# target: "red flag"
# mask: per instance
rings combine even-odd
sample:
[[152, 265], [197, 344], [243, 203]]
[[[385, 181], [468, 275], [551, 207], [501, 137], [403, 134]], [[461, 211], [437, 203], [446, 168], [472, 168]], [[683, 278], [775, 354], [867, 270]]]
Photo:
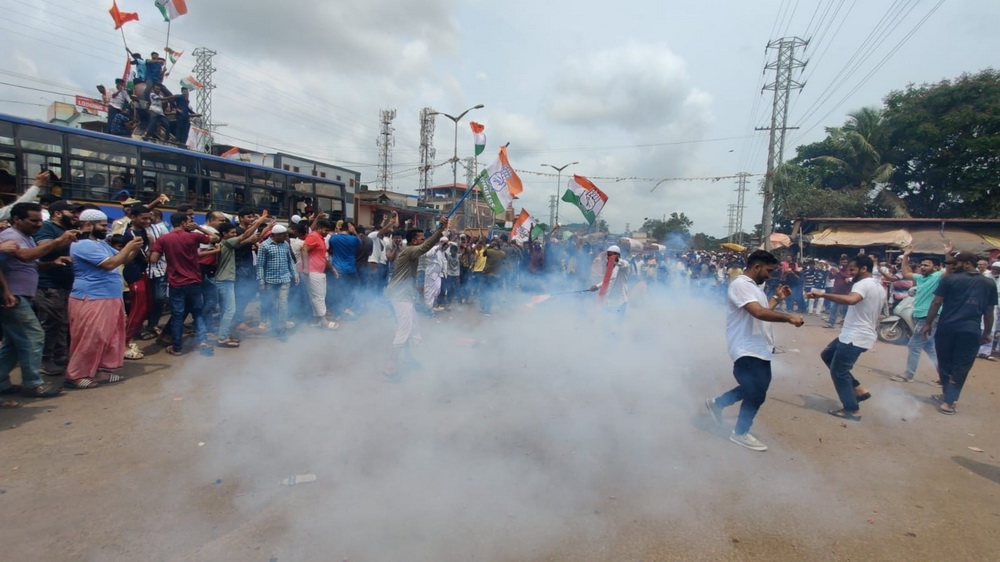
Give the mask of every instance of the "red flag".
[[130, 21], [139, 21], [139, 15], [134, 12], [121, 12], [117, 5], [116, 0], [113, 0], [113, 5], [109, 12], [115, 23], [115, 30], [119, 29], [126, 23]]

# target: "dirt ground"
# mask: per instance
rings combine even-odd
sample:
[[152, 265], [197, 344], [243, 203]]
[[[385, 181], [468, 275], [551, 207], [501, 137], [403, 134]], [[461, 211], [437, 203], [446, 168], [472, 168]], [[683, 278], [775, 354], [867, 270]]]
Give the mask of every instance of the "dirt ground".
[[[392, 321], [379, 311], [332, 333], [303, 328], [286, 344], [251, 335], [240, 350], [217, 350], [216, 358], [169, 357], [156, 345], [146, 346], [147, 358], [126, 364], [126, 383], [27, 403], [22, 409], [0, 411], [0, 550], [6, 560], [237, 560], [242, 561], [361, 560], [995, 560], [1000, 543], [1000, 436], [997, 432], [1000, 362], [977, 361], [955, 416], [939, 415], [930, 402], [932, 369], [924, 356], [916, 383], [900, 384], [887, 380], [905, 364], [905, 348], [881, 343], [860, 358], [855, 374], [873, 393], [859, 424], [830, 417], [836, 395], [817, 354], [837, 334], [812, 315], [801, 329], [778, 325], [774, 383], [752, 431], [771, 448], [760, 454], [733, 445], [705, 411], [703, 400], [733, 387], [721, 310], [707, 305], [680, 309], [637, 306], [618, 335], [564, 344], [561, 334], [593, 334], [607, 327], [577, 320], [546, 322], [542, 310], [506, 312], [487, 319], [465, 311], [439, 320], [423, 319], [426, 342], [417, 355], [423, 366], [390, 383], [378, 373], [391, 337]], [[317, 480], [289, 487], [279, 481], [306, 472]], [[523, 340], [518, 332], [542, 326]]]

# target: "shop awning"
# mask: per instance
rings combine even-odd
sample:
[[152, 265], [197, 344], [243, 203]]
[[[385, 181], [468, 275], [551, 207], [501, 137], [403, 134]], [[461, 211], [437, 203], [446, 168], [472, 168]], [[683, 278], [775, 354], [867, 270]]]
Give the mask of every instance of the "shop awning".
[[911, 243], [911, 235], [906, 229], [890, 228], [873, 225], [840, 225], [828, 227], [822, 231], [811, 235], [811, 244], [818, 246], [833, 246], [860, 247], [882, 245], [904, 247]]

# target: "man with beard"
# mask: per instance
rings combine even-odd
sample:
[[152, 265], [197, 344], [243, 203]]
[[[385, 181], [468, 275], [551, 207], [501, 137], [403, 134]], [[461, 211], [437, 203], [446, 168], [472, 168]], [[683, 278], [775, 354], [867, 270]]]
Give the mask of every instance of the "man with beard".
[[22, 382], [21, 394], [27, 397], [40, 398], [56, 396], [62, 392], [59, 387], [44, 382], [40, 373], [42, 351], [44, 346], [44, 333], [30, 302], [37, 293], [38, 275], [37, 259], [57, 249], [67, 247], [76, 239], [77, 230], [68, 230], [55, 239], [36, 244], [32, 237], [42, 226], [41, 205], [26, 202], [13, 205], [11, 209], [12, 227], [0, 232], [0, 244], [7, 241], [14, 241], [18, 248], [10, 253], [0, 254], [0, 266], [8, 284], [10, 292], [16, 297], [16, 302], [0, 307], [0, 326], [3, 336], [3, 344], [0, 348], [0, 393], [7, 393], [14, 389], [8, 377], [16, 364], [20, 363]]
[[134, 205], [131, 209], [132, 221], [123, 235], [126, 244], [135, 239], [140, 240], [139, 249], [134, 258], [125, 264], [122, 275], [131, 295], [130, 306], [127, 315], [125, 334], [126, 349], [124, 358], [131, 360], [143, 359], [144, 355], [133, 340], [141, 335], [143, 324], [147, 319], [153, 306], [154, 294], [153, 282], [150, 276], [150, 265], [147, 260], [152, 242], [149, 233], [152, 216], [151, 209], [141, 205]]
[[72, 244], [70, 254], [73, 261], [74, 281], [69, 301], [69, 313], [71, 332], [70, 358], [66, 371], [65, 387], [79, 389], [91, 389], [103, 383], [114, 383], [124, 380], [124, 376], [114, 372], [122, 366], [125, 347], [125, 329], [126, 319], [122, 294], [122, 278], [118, 271], [119, 267], [131, 261], [142, 245], [142, 238], [133, 238], [117, 253], [105, 240], [108, 233], [107, 217], [101, 210], [87, 209], [80, 214], [81, 230], [88, 237]]
[[722, 412], [725, 407], [741, 402], [738, 420], [730, 439], [734, 443], [755, 451], [766, 451], [767, 447], [749, 432], [755, 416], [765, 400], [771, 380], [772, 345], [768, 336], [770, 329], [766, 322], [790, 323], [798, 328], [805, 323], [801, 315], [778, 312], [774, 310], [791, 292], [787, 285], [778, 286], [770, 300], [760, 287], [778, 266], [778, 259], [767, 251], [759, 250], [749, 255], [744, 273], [731, 282], [728, 289], [726, 334], [729, 354], [734, 363], [733, 373], [738, 383], [737, 387], [714, 399], [707, 399], [706, 404], [715, 421], [721, 425], [723, 421]]
[[[69, 294], [73, 287], [73, 271], [70, 260], [69, 246], [61, 246], [39, 259], [38, 265], [39, 271], [38, 288], [34, 296], [34, 307], [45, 336], [40, 372], [47, 376], [63, 376], [69, 359], [69, 328], [68, 305]], [[77, 217], [76, 207], [66, 200], [56, 200], [49, 205], [50, 217], [32, 238], [37, 244], [59, 238], [65, 231], [76, 228]]]
[[[871, 393], [865, 390], [850, 371], [862, 353], [872, 348], [877, 340], [877, 324], [888, 295], [873, 275], [874, 262], [871, 256], [860, 255], [848, 262], [847, 270], [852, 282], [847, 295], [828, 292], [821, 294], [814, 292], [807, 294], [807, 298], [824, 298], [834, 304], [848, 307], [841, 333], [821, 353], [821, 359], [829, 369], [835, 388], [843, 408], [831, 410], [830, 414], [838, 418], [860, 421], [859, 403], [871, 397]], [[928, 326], [933, 320], [929, 316]]]
[[914, 379], [922, 351], [926, 352], [936, 370], [938, 361], [934, 344], [934, 325], [926, 337], [923, 333], [923, 329], [926, 323], [929, 309], [937, 287], [944, 273], [940, 267], [940, 261], [934, 257], [927, 257], [921, 260], [919, 266], [919, 274], [914, 274], [910, 265], [910, 256], [912, 252], [912, 247], [907, 247], [902, 254], [902, 273], [904, 279], [913, 281], [916, 285], [912, 314], [914, 325], [913, 334], [908, 341], [908, 352], [905, 375], [896, 374], [889, 379], [896, 382], [910, 382]]

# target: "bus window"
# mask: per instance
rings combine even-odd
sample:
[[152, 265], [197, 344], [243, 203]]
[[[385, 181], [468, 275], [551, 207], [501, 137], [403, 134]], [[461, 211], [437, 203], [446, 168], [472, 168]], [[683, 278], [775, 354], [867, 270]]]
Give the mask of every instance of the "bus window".
[[[0, 122], [0, 146], [14, 146], [14, 141], [13, 124], [8, 122]], [[13, 175], [13, 170], [7, 170]]]
[[232, 214], [237, 212], [248, 204], [246, 193], [247, 189], [242, 185], [219, 181], [208, 181], [209, 192], [211, 196], [212, 208], [228, 213]]
[[302, 181], [296, 178], [289, 178], [289, 188], [293, 191], [299, 193], [310, 194], [310, 195], [314, 193], [314, 183], [310, 181]]
[[65, 192], [66, 180], [63, 169], [61, 157], [52, 155], [46, 155], [24, 152], [22, 162], [25, 175], [21, 180], [20, 192], [22, 192], [33, 184], [37, 174], [44, 169], [48, 169], [52, 175], [53, 182], [51, 186], [50, 192], [61, 197], [66, 197]]
[[[111, 180], [111, 196], [113, 200], [121, 199], [120, 193], [125, 190], [129, 197], [139, 198], [136, 183], [137, 176], [135, 169], [123, 166], [113, 165], [109, 165], [109, 173]], [[149, 198], [143, 201], [148, 202]]]
[[226, 180], [238, 183], [246, 183], [246, 168], [239, 165], [205, 160], [201, 160], [201, 171], [202, 175], [207, 176], [213, 179], [219, 179]]
[[194, 173], [194, 169], [196, 160], [190, 155], [164, 151], [144, 147], [141, 152], [143, 167], [174, 172], [187, 173]]
[[196, 179], [183, 175], [166, 172], [157, 172], [143, 169], [142, 177], [143, 185], [139, 199], [147, 201], [153, 198], [159, 193], [165, 194], [170, 200], [170, 206], [186, 203], [195, 204], [193, 189], [196, 184]]
[[319, 195], [323, 195], [331, 198], [342, 199], [343, 195], [342, 189], [340, 185], [336, 184], [321, 182], [315, 182], [316, 193]]
[[61, 135], [58, 131], [54, 131], [35, 127], [21, 125], [19, 129], [20, 144], [22, 149], [41, 151], [62, 155]]
[[283, 216], [287, 210], [285, 206], [285, 199], [286, 195], [283, 191], [252, 188], [253, 203], [251, 207], [258, 212], [265, 209], [273, 216]]
[[80, 135], [69, 135], [69, 149], [71, 155], [93, 158], [108, 162], [112, 162], [135, 165], [137, 158], [137, 147], [130, 145], [113, 141], [88, 137]]
[[273, 172], [255, 169], [249, 169], [248, 174], [250, 182], [256, 187], [263, 186], [284, 189], [285, 185], [285, 175], [277, 172]]

